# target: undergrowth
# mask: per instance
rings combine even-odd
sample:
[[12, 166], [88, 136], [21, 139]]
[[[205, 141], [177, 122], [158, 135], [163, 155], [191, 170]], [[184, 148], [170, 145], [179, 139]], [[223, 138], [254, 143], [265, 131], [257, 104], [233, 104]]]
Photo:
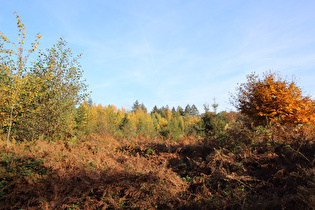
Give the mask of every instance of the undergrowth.
[[100, 135], [93, 134], [81, 139], [73, 139], [52, 142], [42, 139], [30, 142], [14, 142], [8, 148], [5, 141], [0, 141], [0, 209], [7, 209], [255, 209], [312, 209], [315, 205], [315, 156], [314, 134], [310, 132], [297, 133], [280, 127], [248, 129], [239, 125], [235, 126], [216, 138], [198, 138], [191, 136], [182, 138], [175, 142], [168, 140], [141, 138], [130, 140], [118, 139], [106, 134]]

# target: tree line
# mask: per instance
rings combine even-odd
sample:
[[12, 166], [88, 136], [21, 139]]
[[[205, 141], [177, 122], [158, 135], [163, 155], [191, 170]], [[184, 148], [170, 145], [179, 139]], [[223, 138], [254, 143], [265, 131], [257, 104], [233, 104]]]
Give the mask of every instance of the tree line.
[[89, 94], [86, 82], [83, 78], [83, 71], [79, 61], [81, 55], [74, 56], [64, 39], [60, 38], [51, 48], [37, 51], [37, 59], [31, 62], [29, 60], [30, 55], [35, 53], [42, 35], [37, 34], [29, 50], [25, 48], [25, 27], [17, 14], [18, 41], [14, 42], [0, 32], [0, 135], [6, 137], [9, 144], [9, 139], [24, 140], [31, 140], [43, 137], [50, 139], [66, 139], [70, 137], [80, 137], [94, 133], [109, 133], [118, 137], [131, 139], [141, 137], [178, 139], [186, 135], [194, 135], [202, 137], [218, 137], [227, 130], [232, 123], [239, 121], [248, 126], [270, 126], [277, 124], [299, 130], [308, 129], [314, 129], [315, 123], [315, 103], [310, 96], [305, 96], [295, 82], [284, 79], [276, 72], [266, 72], [261, 79], [256, 73], [248, 75], [246, 83], [239, 84], [236, 89], [236, 93], [231, 95], [231, 103], [236, 107], [237, 112], [224, 112], [217, 113], [218, 104], [214, 101], [212, 105], [213, 111], [210, 111], [209, 105], [204, 105], [205, 113], [201, 115], [195, 105], [187, 105], [184, 110], [181, 106], [170, 108], [166, 106], [160, 107], [154, 106], [150, 113], [142, 102], [136, 101], [131, 110], [119, 109], [113, 105], [104, 106], [93, 104], [92, 99], [88, 100]]
[[212, 121], [220, 119], [222, 121], [220, 129], [223, 129], [226, 124], [234, 113], [223, 112], [216, 114], [212, 112], [207, 112], [200, 116], [198, 110], [194, 105], [187, 105], [185, 111], [179, 106], [175, 111], [175, 108], [169, 109], [167, 105], [160, 108], [154, 107], [150, 113], [147, 110], [143, 103], [141, 105], [137, 100], [133, 105], [132, 110], [118, 109], [113, 105], [104, 106], [93, 104], [92, 105], [91, 100], [84, 102], [77, 108], [76, 123], [76, 128], [78, 132], [87, 134], [92, 133], [108, 133], [129, 139], [139, 137], [144, 137], [157, 138], [155, 137], [169, 138], [176, 140], [186, 135], [193, 135], [204, 136], [211, 131], [217, 130], [220, 128], [211, 127], [207, 121]]

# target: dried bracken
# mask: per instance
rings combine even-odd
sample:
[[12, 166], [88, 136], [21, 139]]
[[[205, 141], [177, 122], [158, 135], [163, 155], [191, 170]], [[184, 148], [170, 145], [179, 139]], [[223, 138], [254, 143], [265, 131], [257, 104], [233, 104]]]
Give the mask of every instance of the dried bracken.
[[[128, 140], [117, 139], [109, 135], [91, 135], [85, 139], [54, 142], [43, 140], [20, 143], [13, 142], [10, 149], [6, 148], [5, 141], [1, 141], [1, 157], [0, 161], [1, 171], [0, 205], [2, 209], [116, 209], [133, 208], [148, 209], [152, 208], [165, 209], [215, 209], [219, 208], [232, 209], [251, 209], [255, 208], [264, 209], [274, 208], [293, 209], [311, 209], [314, 204], [315, 179], [314, 156], [315, 147], [314, 142], [314, 134], [310, 133], [298, 134], [294, 132], [280, 133], [276, 130], [269, 129], [263, 132], [251, 131], [245, 128], [242, 132], [237, 125], [232, 125], [230, 132], [222, 139], [199, 139], [191, 137], [183, 138], [176, 142], [169, 142], [162, 139], [153, 140], [148, 138], [136, 139], [132, 142]], [[237, 146], [235, 133], [243, 133], [241, 137], [250, 136], [255, 142], [241, 141]], [[232, 132], [235, 128], [239, 132]], [[295, 139], [288, 143], [290, 138]], [[270, 135], [266, 136], [267, 131]]]

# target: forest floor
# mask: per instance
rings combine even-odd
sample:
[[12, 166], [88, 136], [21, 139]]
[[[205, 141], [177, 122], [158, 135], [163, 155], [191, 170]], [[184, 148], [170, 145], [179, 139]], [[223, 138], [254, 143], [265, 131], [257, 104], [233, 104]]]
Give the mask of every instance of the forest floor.
[[314, 135], [304, 136], [297, 140], [286, 141], [257, 139], [248, 143], [236, 144], [238, 138], [246, 138], [242, 136], [232, 136], [236, 139], [227, 138], [223, 141], [216, 138], [199, 138], [192, 136], [185, 137], [176, 142], [166, 140], [141, 138], [130, 140], [118, 139], [108, 135], [92, 134], [82, 140], [72, 138], [67, 141], [51, 142], [44, 140], [40, 140], [29, 142], [12, 142], [8, 148], [5, 141], [0, 141], [0, 209], [255, 209], [313, 209], [315, 205], [315, 140]]

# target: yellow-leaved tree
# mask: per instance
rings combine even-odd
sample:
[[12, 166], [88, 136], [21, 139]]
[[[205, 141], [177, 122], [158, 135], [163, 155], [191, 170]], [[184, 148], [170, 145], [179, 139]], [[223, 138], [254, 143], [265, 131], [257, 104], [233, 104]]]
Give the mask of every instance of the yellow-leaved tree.
[[0, 33], [0, 76], [3, 83], [0, 84], [0, 94], [1, 98], [0, 107], [0, 130], [7, 133], [7, 141], [9, 141], [11, 130], [15, 137], [20, 140], [29, 140], [38, 138], [41, 135], [52, 137], [63, 137], [69, 134], [75, 126], [75, 106], [87, 97], [86, 89], [87, 87], [82, 78], [83, 72], [78, 60], [81, 56], [73, 57], [71, 49], [66, 46], [68, 44], [62, 38], [51, 48], [44, 51], [40, 51], [37, 60], [33, 62], [28, 62], [29, 57], [37, 48], [41, 34], [35, 35], [35, 42], [31, 44], [31, 49], [27, 50], [24, 49], [25, 31], [25, 27], [16, 13], [17, 23], [19, 31], [18, 44], [9, 40], [3, 33]]
[[18, 30], [19, 30], [17, 42], [14, 42], [9, 39], [0, 31], [0, 78], [1, 76], [0, 93], [1, 98], [0, 107], [0, 129], [3, 130], [3, 126], [7, 128], [7, 140], [9, 144], [9, 141], [13, 120], [15, 116], [19, 115], [19, 113], [23, 112], [23, 108], [20, 104], [20, 97], [24, 92], [23, 86], [24, 86], [28, 79], [26, 75], [27, 70], [26, 66], [28, 62], [29, 57], [36, 49], [39, 43], [41, 36], [39, 33], [35, 36], [35, 42], [31, 44], [31, 48], [28, 50], [24, 50], [24, 41], [26, 36], [25, 31], [25, 25], [20, 21], [20, 16], [15, 13], [17, 21]]

